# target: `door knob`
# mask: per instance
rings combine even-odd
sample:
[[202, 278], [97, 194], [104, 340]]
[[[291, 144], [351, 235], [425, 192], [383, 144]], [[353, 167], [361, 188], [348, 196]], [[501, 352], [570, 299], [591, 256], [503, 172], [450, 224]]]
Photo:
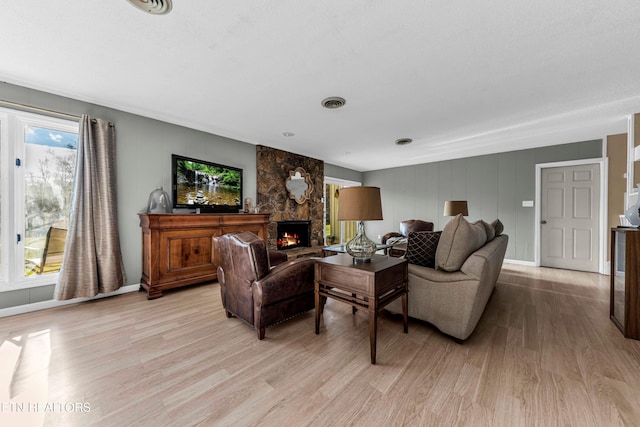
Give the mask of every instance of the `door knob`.
[[545, 224], [548, 222], [545, 220], [541, 220], [541, 224]]

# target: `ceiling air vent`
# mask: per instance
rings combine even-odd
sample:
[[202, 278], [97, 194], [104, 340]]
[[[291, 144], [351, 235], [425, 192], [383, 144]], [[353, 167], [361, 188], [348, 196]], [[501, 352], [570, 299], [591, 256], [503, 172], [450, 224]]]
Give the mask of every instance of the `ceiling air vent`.
[[160, 15], [169, 13], [172, 9], [172, 5], [171, 0], [128, 0], [131, 4], [143, 11], [153, 14]]
[[399, 138], [401, 139], [397, 139], [395, 142], [396, 145], [407, 145], [413, 142], [411, 138]]
[[343, 107], [346, 103], [346, 99], [339, 97], [327, 97], [329, 98], [325, 98], [322, 102], [322, 106], [328, 109], [335, 109]]

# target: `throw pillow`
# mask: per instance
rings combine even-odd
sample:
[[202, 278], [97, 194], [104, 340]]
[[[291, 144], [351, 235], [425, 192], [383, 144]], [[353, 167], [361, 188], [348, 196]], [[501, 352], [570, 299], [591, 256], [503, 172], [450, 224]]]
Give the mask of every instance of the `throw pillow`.
[[500, 220], [499, 219], [495, 219], [491, 224], [495, 230], [495, 236], [497, 236], [503, 233], [504, 229], [504, 227]]
[[468, 223], [460, 213], [450, 221], [443, 229], [436, 252], [436, 268], [446, 271], [458, 271], [469, 256], [486, 243], [487, 234], [483, 225], [478, 223], [474, 224]]
[[424, 231], [420, 232], [409, 232], [406, 254], [405, 257], [409, 263], [426, 267], [435, 267], [435, 255], [441, 233], [441, 231]]
[[479, 223], [484, 227], [486, 234], [486, 242], [493, 240], [496, 234], [495, 233], [495, 228], [490, 224], [482, 220], [480, 220], [473, 224], [475, 224]]

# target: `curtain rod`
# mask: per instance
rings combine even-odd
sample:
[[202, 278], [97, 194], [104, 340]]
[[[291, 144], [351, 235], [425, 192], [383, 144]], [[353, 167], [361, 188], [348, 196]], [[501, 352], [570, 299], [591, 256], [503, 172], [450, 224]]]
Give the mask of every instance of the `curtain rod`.
[[[5, 100], [0, 100], [0, 104], [3, 104], [9, 106], [14, 107], [33, 112], [37, 112], [49, 114], [61, 117], [64, 117], [73, 119], [78, 122], [81, 118], [81, 116], [74, 115], [66, 113], [59, 112], [39, 107], [35, 107], [23, 104]], [[90, 119], [93, 124], [97, 123], [97, 119]], [[108, 124], [112, 128], [115, 125], [109, 121]]]
[[4, 100], [0, 100], [0, 104], [3, 104], [8, 106], [15, 107], [29, 111], [36, 112], [45, 113], [62, 117], [71, 118], [77, 121], [79, 121], [81, 117], [79, 116], [66, 113], [59, 112], [43, 108], [31, 106], [19, 103]]

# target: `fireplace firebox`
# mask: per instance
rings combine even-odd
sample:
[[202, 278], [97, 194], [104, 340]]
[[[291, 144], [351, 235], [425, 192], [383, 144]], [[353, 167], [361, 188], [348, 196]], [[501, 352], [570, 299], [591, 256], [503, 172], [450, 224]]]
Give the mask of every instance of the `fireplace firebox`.
[[277, 221], [277, 249], [290, 249], [300, 247], [310, 247], [311, 221]]

